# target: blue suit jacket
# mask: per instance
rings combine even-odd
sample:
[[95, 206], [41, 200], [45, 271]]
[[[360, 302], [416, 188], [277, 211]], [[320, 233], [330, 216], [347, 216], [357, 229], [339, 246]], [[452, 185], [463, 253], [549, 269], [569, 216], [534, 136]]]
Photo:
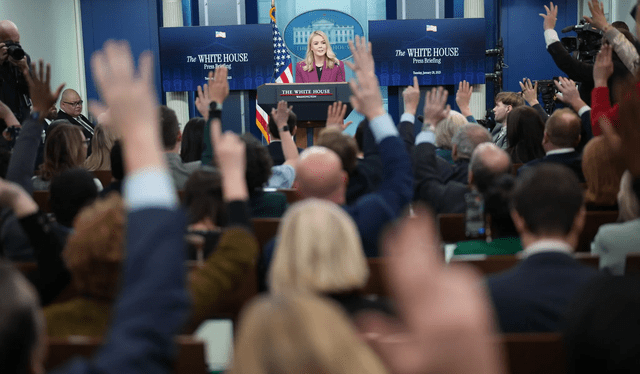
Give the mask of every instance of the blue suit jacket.
[[548, 155], [540, 159], [536, 159], [526, 163], [523, 167], [518, 170], [518, 174], [530, 167], [533, 167], [542, 163], [550, 162], [551, 163], [556, 163], [564, 165], [571, 169], [576, 175], [579, 178], [580, 182], [586, 182], [582, 170], [582, 157], [580, 153], [575, 151], [570, 153]]
[[315, 67], [311, 72], [303, 71], [303, 67], [306, 66], [305, 62], [301, 61], [296, 64], [295, 83], [303, 83], [326, 82], [346, 82], [345, 73], [344, 62], [341, 61], [331, 69], [327, 69], [325, 61], [322, 72], [321, 78], [319, 81]]
[[55, 373], [169, 373], [172, 369], [172, 361], [176, 354], [173, 339], [182, 327], [189, 310], [189, 300], [185, 287], [185, 277], [184, 262], [187, 255], [183, 238], [185, 231], [186, 219], [182, 212], [163, 209], [145, 209], [129, 214], [127, 226], [127, 255], [123, 270], [122, 288], [113, 310], [111, 327], [99, 351], [92, 360], [78, 359]]
[[502, 273], [491, 276], [487, 279], [487, 283], [499, 323], [502, 332], [541, 332], [558, 331], [562, 329], [562, 318], [571, 299], [585, 286], [599, 274], [597, 270], [581, 264], [570, 255], [558, 252], [545, 252], [532, 255], [526, 258], [513, 268]]

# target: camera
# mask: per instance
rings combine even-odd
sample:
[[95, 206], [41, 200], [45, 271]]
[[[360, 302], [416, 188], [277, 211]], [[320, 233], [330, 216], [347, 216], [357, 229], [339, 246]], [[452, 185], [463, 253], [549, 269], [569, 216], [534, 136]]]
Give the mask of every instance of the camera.
[[564, 33], [575, 31], [577, 35], [576, 37], [562, 37], [561, 42], [569, 53], [573, 53], [578, 60], [583, 62], [592, 63], [595, 61], [595, 57], [600, 49], [603, 32], [582, 20], [579, 24], [567, 27], [561, 30]]
[[7, 52], [9, 56], [15, 60], [22, 60], [25, 56], [25, 52], [19, 43], [16, 43], [10, 40], [8, 40], [3, 42], [7, 48]]
[[537, 80], [538, 88], [538, 94], [540, 94], [542, 98], [543, 106], [545, 110], [548, 114], [551, 114], [555, 108], [555, 99], [558, 92], [557, 88], [555, 84], [554, 80], [558, 80], [558, 77], [553, 77], [552, 80]]

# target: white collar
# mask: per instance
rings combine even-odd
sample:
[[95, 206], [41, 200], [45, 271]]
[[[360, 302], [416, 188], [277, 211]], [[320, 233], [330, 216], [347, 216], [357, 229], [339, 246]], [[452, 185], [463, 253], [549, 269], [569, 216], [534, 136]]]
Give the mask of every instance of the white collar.
[[562, 149], [558, 149], [552, 150], [546, 153], [547, 156], [557, 154], [565, 154], [570, 153], [575, 151], [575, 149], [573, 148], [560, 148]]
[[566, 242], [561, 240], [551, 239], [542, 239], [532, 244], [524, 249], [521, 253], [522, 258], [525, 258], [535, 254], [547, 252], [557, 252], [569, 254], [573, 253], [573, 248]]

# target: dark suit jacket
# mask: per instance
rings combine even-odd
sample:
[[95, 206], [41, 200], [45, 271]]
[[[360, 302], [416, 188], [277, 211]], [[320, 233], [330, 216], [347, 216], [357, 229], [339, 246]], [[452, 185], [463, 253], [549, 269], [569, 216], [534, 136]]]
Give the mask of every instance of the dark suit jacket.
[[454, 181], [450, 181], [446, 183], [441, 180], [438, 172], [434, 145], [430, 143], [422, 143], [414, 148], [412, 153], [415, 181], [415, 198], [426, 202], [438, 213], [464, 213], [466, 209], [466, 205], [464, 197], [469, 191], [468, 185]]
[[521, 168], [518, 170], [518, 174], [520, 174], [522, 170], [547, 162], [562, 164], [570, 168], [574, 172], [581, 182], [586, 182], [582, 170], [582, 161], [581, 154], [575, 151], [570, 153], [556, 154], [548, 155], [540, 159], [533, 160], [527, 163]]
[[315, 68], [309, 72], [302, 70], [306, 65], [304, 61], [301, 61], [296, 64], [295, 83], [303, 83], [326, 82], [346, 82], [344, 62], [340, 61], [339, 64], [335, 64], [332, 69], [328, 69], [325, 60], [320, 80], [318, 80], [318, 76]]
[[500, 274], [490, 276], [487, 280], [487, 284], [502, 332], [538, 332], [559, 331], [562, 327], [562, 317], [568, 304], [577, 292], [598, 275], [597, 270], [581, 264], [570, 255], [558, 252], [544, 252], [532, 255], [526, 258], [513, 268]]
[[59, 110], [57, 117], [57, 119], [63, 119], [67, 120], [72, 124], [80, 127], [81, 128], [86, 139], [90, 140], [92, 138], [93, 134], [93, 129], [95, 126], [85, 117], [81, 114], [80, 116], [82, 119], [84, 121], [92, 127], [92, 130], [90, 131], [81, 124], [75, 119], [68, 114], [61, 110]]
[[[547, 50], [560, 70], [561, 70], [571, 79], [577, 82], [582, 82], [579, 89], [582, 100], [589, 105], [591, 101], [591, 92], [594, 88], [593, 73], [593, 64], [581, 62], [571, 56], [560, 41], [550, 44]], [[609, 78], [608, 87], [612, 87], [613, 82], [624, 79], [629, 72], [622, 62], [614, 59], [614, 74]]]
[[[435, 160], [437, 172], [441, 181], [444, 183], [451, 181], [456, 181], [465, 184], [468, 182], [468, 166], [469, 160], [464, 159], [457, 161], [455, 165], [451, 165], [448, 161], [436, 155], [436, 159]], [[407, 121], [403, 121], [397, 126], [406, 148], [410, 155], [412, 154], [415, 147], [415, 124]], [[419, 181], [416, 175], [415, 182]]]
[[[275, 141], [277, 142], [272, 142], [268, 144], [267, 148], [271, 157], [273, 161], [273, 166], [276, 166], [281, 165], [285, 162], [285, 158], [283, 153], [282, 146], [280, 141]], [[304, 150], [302, 148], [298, 148], [298, 152], [300, 153]]]
[[375, 140], [368, 124], [364, 126], [363, 137], [363, 158], [357, 161], [356, 169], [350, 173], [349, 178], [346, 195], [347, 206], [353, 204], [361, 197], [369, 193], [376, 191], [382, 180], [382, 163]]

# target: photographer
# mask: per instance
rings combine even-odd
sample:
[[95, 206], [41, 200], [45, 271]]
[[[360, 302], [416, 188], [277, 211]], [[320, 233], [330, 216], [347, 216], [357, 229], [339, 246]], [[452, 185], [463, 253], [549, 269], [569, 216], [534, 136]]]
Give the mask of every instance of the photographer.
[[[544, 19], [543, 25], [544, 29], [544, 36], [548, 51], [556, 64], [570, 79], [581, 83], [580, 88], [580, 96], [589, 106], [591, 101], [591, 92], [594, 87], [593, 74], [593, 64], [580, 61], [573, 57], [570, 54], [561, 42], [555, 29], [558, 11], [558, 7], [551, 3], [549, 7], [545, 6], [546, 14], [542, 13], [540, 14]], [[630, 73], [629, 71], [616, 55], [614, 58], [614, 72], [609, 81], [609, 87], [613, 86], [629, 77]], [[618, 31], [627, 37], [630, 41], [634, 37], [627, 31]]]
[[[28, 118], [30, 111], [30, 100], [29, 91], [26, 79], [29, 73], [29, 59], [20, 45], [20, 35], [15, 24], [7, 19], [0, 21], [0, 100], [7, 105], [19, 123], [21, 123]], [[6, 122], [0, 119], [0, 131], [3, 131], [7, 126]]]

